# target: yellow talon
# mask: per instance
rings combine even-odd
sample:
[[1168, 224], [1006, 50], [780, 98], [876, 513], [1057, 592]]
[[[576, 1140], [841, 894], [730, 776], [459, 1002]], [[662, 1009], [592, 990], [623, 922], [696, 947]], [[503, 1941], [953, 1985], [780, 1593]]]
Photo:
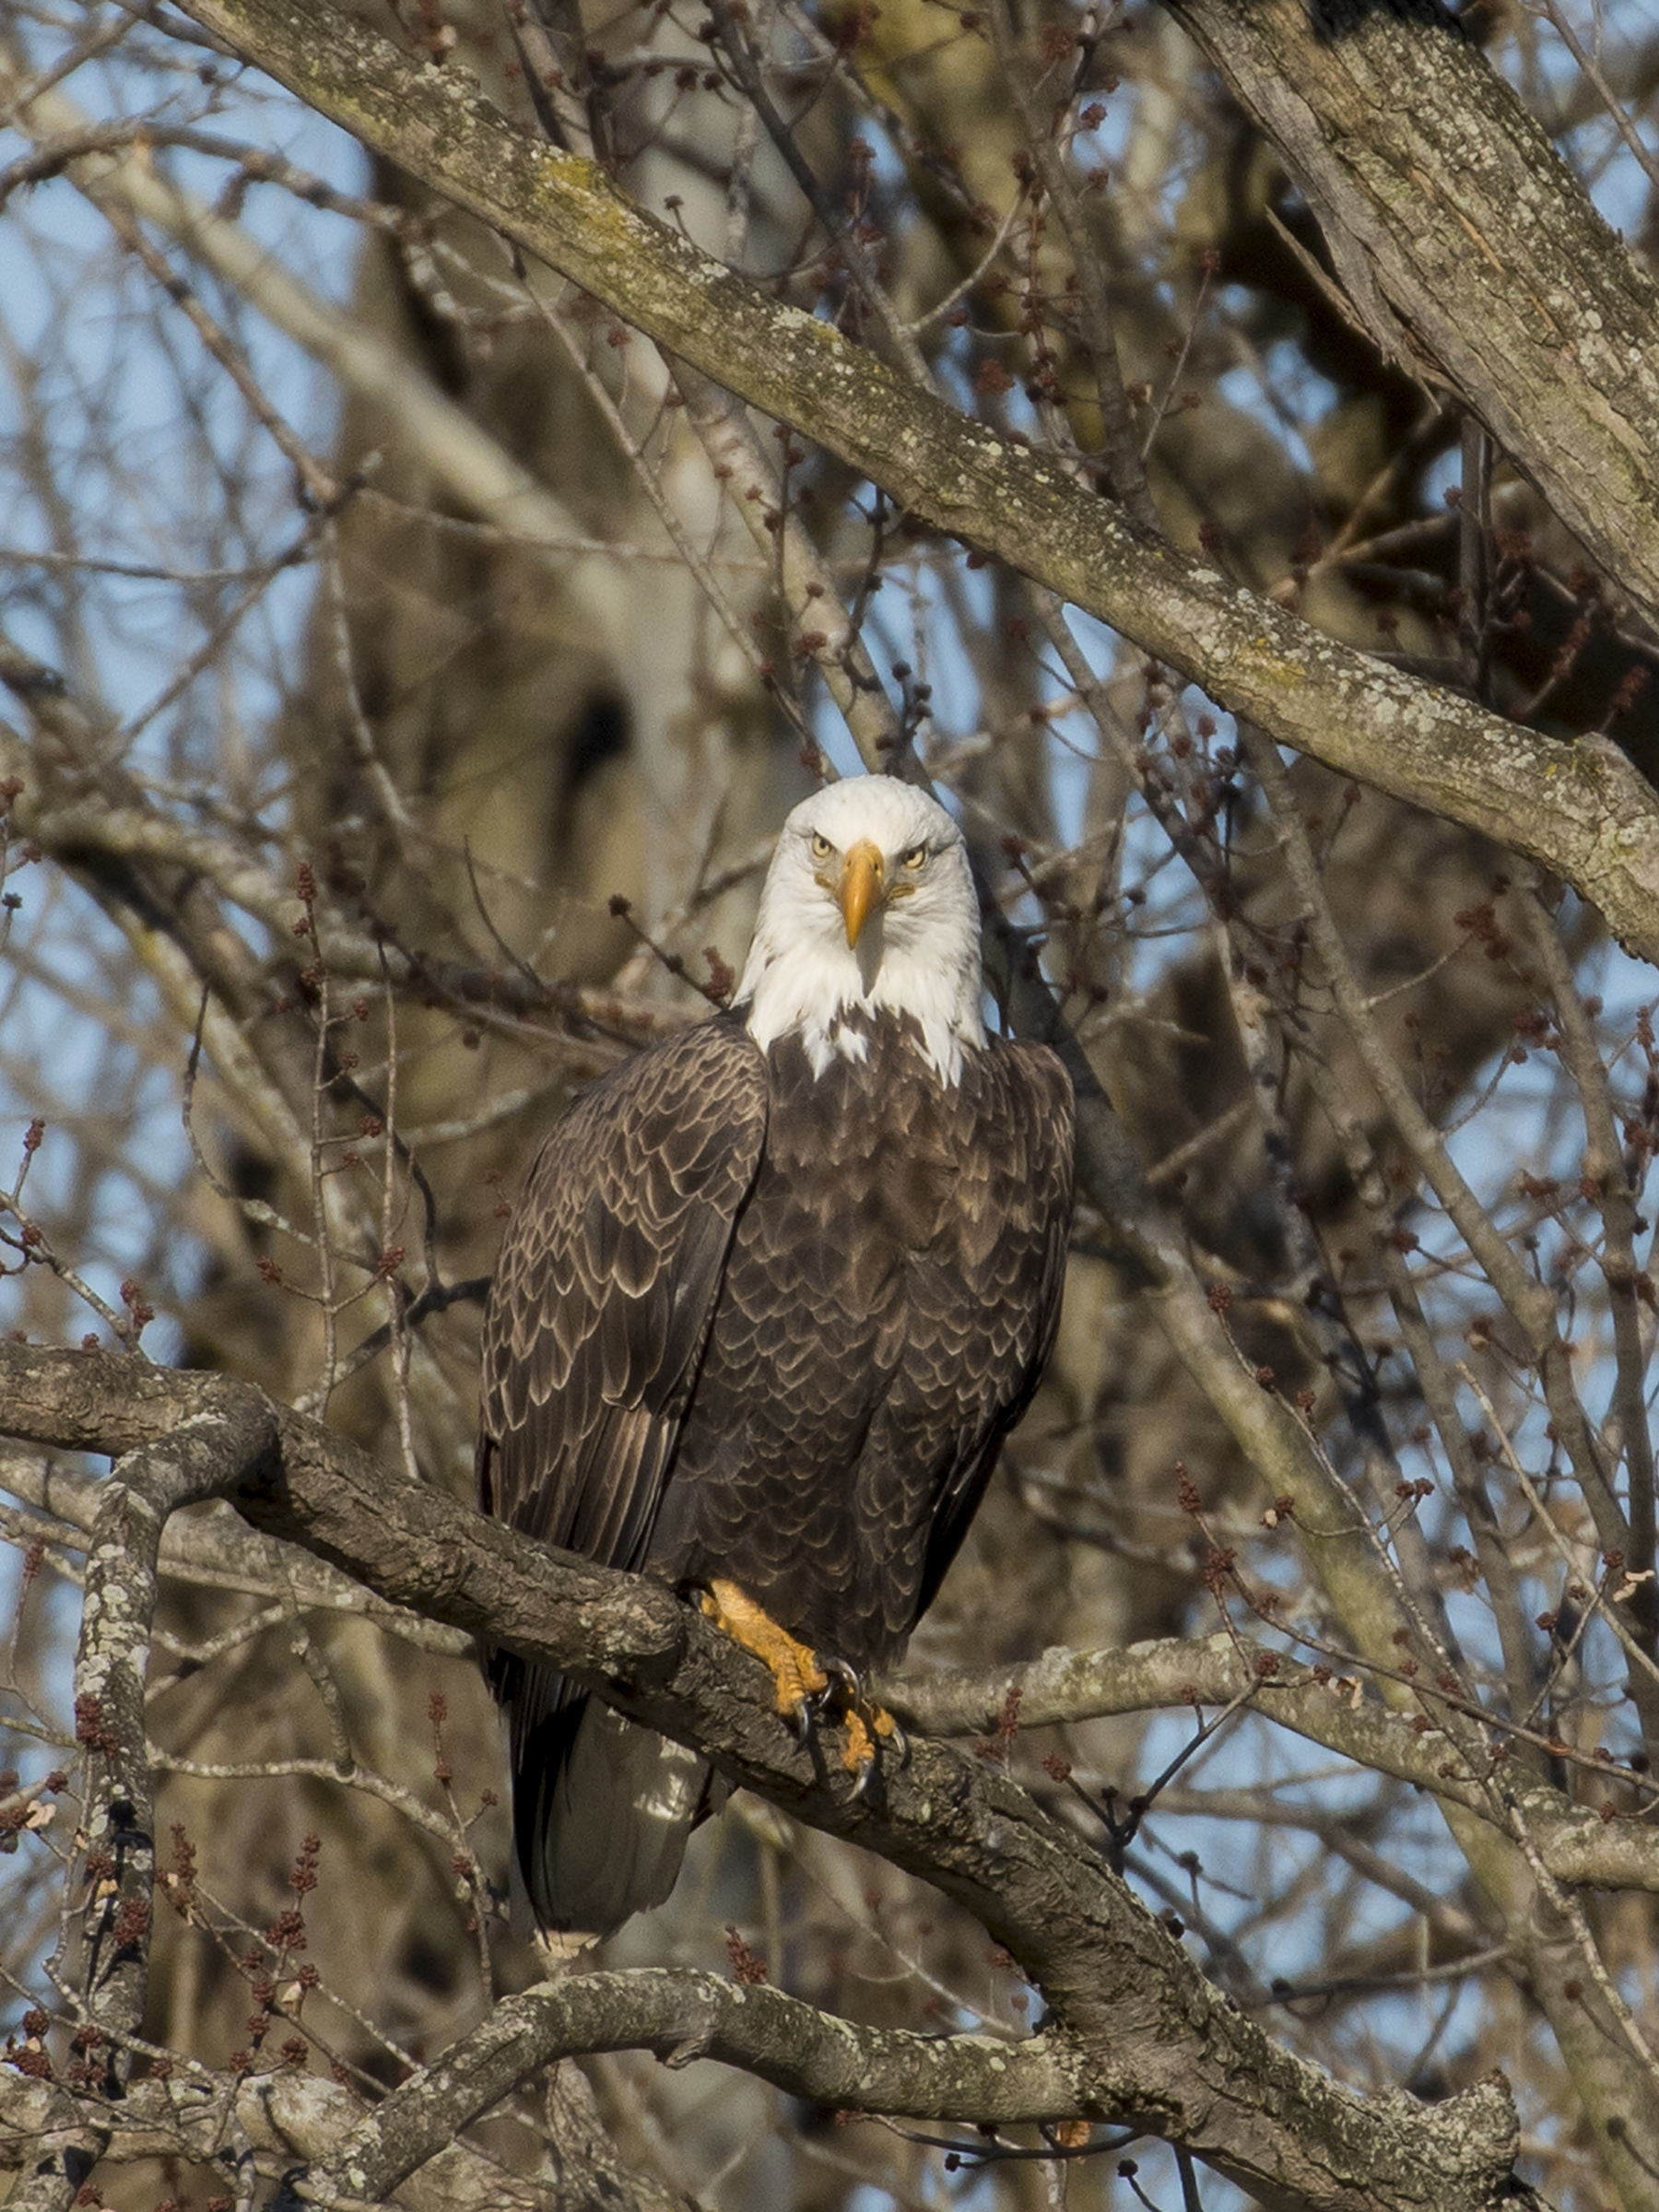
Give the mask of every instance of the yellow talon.
[[853, 1706], [843, 1715], [846, 1739], [842, 1754], [842, 1763], [848, 1771], [861, 1776], [867, 1773], [875, 1762], [875, 1741], [870, 1728], [862, 1713]]
[[[809, 1710], [831, 1687], [831, 1677], [813, 1650], [785, 1631], [734, 1582], [723, 1579], [712, 1581], [700, 1598], [703, 1612], [724, 1634], [765, 1663], [774, 1678], [777, 1712], [804, 1734]], [[841, 1668], [833, 1699], [846, 1734], [841, 1759], [846, 1771], [858, 1777], [856, 1794], [864, 1790], [876, 1769], [877, 1742], [894, 1745], [903, 1757], [903, 1736], [890, 1712], [861, 1696], [855, 1678]]]
[[845, 1769], [858, 1777], [857, 1794], [865, 1789], [877, 1765], [877, 1742], [902, 1746], [901, 1734], [892, 1713], [874, 1702], [861, 1699], [848, 1703], [841, 1715], [847, 1737], [841, 1758]]
[[829, 1687], [830, 1677], [819, 1667], [815, 1653], [785, 1631], [733, 1582], [716, 1579], [702, 1595], [702, 1610], [723, 1632], [765, 1663], [774, 1677], [777, 1712], [794, 1720], [812, 1699]]

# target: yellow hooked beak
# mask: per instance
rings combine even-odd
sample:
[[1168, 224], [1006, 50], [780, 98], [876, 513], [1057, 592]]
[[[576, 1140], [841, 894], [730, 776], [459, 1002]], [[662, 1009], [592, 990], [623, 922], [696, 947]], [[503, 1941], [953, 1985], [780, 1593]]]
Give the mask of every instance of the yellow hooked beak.
[[844, 858], [837, 901], [843, 914], [848, 946], [854, 948], [872, 907], [880, 904], [885, 897], [884, 865], [880, 851], [871, 841], [864, 840], [851, 847]]

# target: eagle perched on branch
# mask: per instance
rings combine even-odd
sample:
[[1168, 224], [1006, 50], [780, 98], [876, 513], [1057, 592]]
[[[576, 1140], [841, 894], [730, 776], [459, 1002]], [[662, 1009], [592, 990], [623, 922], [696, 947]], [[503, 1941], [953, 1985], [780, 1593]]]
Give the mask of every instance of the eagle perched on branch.
[[[986, 1035], [976, 898], [960, 831], [935, 800], [898, 780], [865, 775], [828, 786], [788, 815], [762, 891], [752, 945], [732, 1007], [624, 1063], [579, 1097], [547, 1137], [509, 1226], [485, 1319], [478, 1480], [482, 1509], [545, 1543], [701, 1593], [705, 1608], [773, 1668], [781, 1709], [800, 1720], [837, 1694], [847, 1763], [867, 1776], [891, 1720], [857, 1695], [856, 1673], [897, 1659], [959, 1547], [1005, 1436], [1030, 1403], [1055, 1338], [1071, 1209], [1074, 1109], [1070, 1081], [1053, 1052]], [[517, 1863], [537, 1922], [571, 1949], [665, 1900], [713, 1786], [708, 1763], [548, 1672], [498, 1651], [488, 1671], [510, 1724]]]

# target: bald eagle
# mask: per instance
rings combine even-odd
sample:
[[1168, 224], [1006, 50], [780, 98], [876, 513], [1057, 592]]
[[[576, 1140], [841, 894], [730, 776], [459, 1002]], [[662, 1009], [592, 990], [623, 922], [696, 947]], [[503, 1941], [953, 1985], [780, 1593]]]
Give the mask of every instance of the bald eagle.
[[[985, 1033], [976, 900], [961, 834], [938, 803], [902, 782], [868, 775], [829, 785], [788, 815], [764, 885], [752, 945], [732, 1007], [622, 1064], [579, 1097], [546, 1139], [507, 1230], [484, 1324], [478, 1478], [481, 1509], [538, 1540], [700, 1594], [719, 1621], [772, 1664], [782, 1709], [802, 1712], [829, 1679], [896, 1660], [960, 1545], [1005, 1435], [1029, 1405], [1054, 1341], [1071, 1210], [1074, 1114], [1070, 1080], [1053, 1051]], [[690, 1830], [714, 1802], [710, 1765], [547, 1671], [498, 1651], [486, 1663], [509, 1724], [517, 1866], [538, 1924], [571, 1949], [667, 1898]], [[856, 1702], [845, 1713], [849, 1763], [869, 1764], [885, 1717]]]

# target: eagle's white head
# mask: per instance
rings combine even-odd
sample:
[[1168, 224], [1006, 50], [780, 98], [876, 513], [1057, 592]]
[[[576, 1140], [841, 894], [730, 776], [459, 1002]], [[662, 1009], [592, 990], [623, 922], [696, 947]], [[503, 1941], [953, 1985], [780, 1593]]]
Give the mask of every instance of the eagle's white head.
[[836, 1056], [862, 1061], [868, 1050], [867, 1026], [847, 1016], [888, 1011], [912, 1017], [919, 1031], [921, 1053], [945, 1083], [959, 1080], [963, 1051], [984, 1046], [978, 908], [963, 840], [950, 816], [927, 794], [893, 778], [865, 775], [833, 783], [797, 806], [785, 819], [762, 891], [753, 940], [737, 991], [750, 1034], [763, 1051], [785, 1035], [797, 1034], [816, 1075]]

